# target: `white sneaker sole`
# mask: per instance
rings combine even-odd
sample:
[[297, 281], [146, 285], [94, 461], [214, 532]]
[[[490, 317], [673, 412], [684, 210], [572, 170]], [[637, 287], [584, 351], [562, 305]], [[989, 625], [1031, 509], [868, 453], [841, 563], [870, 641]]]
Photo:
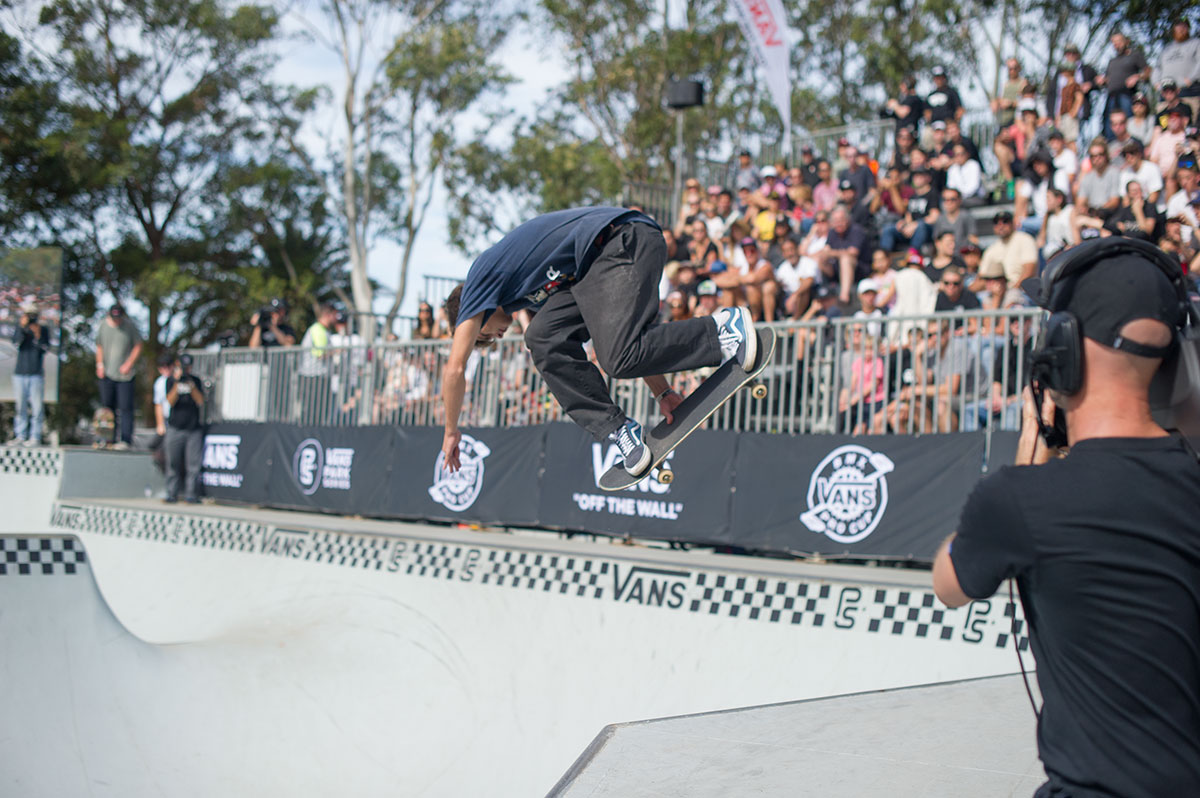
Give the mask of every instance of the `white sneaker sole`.
[[649, 447], [644, 444], [642, 445], [643, 455], [635, 464], [625, 463], [625, 470], [632, 476], [640, 476], [647, 468], [651, 461], [651, 453]]

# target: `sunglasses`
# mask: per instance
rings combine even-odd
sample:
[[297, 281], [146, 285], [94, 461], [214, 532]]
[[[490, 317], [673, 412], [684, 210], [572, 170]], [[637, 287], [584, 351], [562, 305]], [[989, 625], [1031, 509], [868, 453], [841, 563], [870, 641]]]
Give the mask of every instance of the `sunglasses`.
[[942, 280], [941, 283], [946, 286], [960, 286], [963, 284], [962, 281], [954, 281]]

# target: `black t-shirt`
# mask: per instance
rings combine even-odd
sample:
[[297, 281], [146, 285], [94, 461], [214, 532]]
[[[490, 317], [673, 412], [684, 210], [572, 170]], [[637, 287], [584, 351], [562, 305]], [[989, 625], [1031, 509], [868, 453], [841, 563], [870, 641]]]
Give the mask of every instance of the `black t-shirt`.
[[[263, 330], [260, 337], [262, 347], [273, 347], [282, 345], [275, 334], [274, 330], [268, 328]], [[285, 322], [281, 322], [276, 325], [280, 332], [292, 337], [295, 343], [299, 343], [295, 330], [290, 325]]]
[[962, 106], [961, 100], [955, 89], [948, 85], [941, 89], [936, 89], [926, 98], [925, 105], [931, 113], [930, 122], [944, 121], [954, 116], [958, 108]]
[[[171, 410], [167, 420], [168, 426], [178, 430], [194, 430], [200, 428], [200, 407], [193, 397], [197, 395], [202, 395], [202, 385], [198, 378], [190, 374], [184, 374], [180, 380], [181, 384], [175, 404], [171, 406]], [[166, 390], [168, 395], [176, 382], [174, 377], [167, 377]]]
[[899, 104], [908, 108], [909, 112], [903, 119], [888, 108], [882, 115], [895, 118], [897, 130], [904, 128], [916, 129], [922, 117], [925, 107], [925, 103], [917, 94], [908, 94], [897, 97]]
[[1200, 466], [1178, 437], [1089, 439], [1075, 444], [1067, 458], [1036, 467], [1007, 467], [979, 483], [966, 502], [950, 554], [962, 591], [974, 598], [989, 598], [1007, 577], [1016, 576], [1027, 615], [1044, 703], [1038, 729], [1039, 751], [1055, 795], [1147, 797], [1197, 795], [1200, 778]]
[[852, 222], [843, 235], [831, 229], [827, 237], [827, 246], [834, 250], [844, 250], [852, 247], [857, 249], [857, 261], [861, 272], [864, 265], [869, 269], [872, 253], [869, 246], [870, 241], [867, 231], [861, 226]]
[[961, 136], [956, 140], [947, 142], [941, 149], [941, 154], [952, 157], [954, 147], [961, 144], [968, 153], [969, 158], [981, 162], [979, 151], [973, 140], [965, 136]]
[[807, 164], [801, 164], [800, 168], [801, 170], [803, 182], [810, 187], [814, 187], [820, 182], [820, 178], [818, 174], [818, 165], [815, 160], [811, 163]]
[[1116, 235], [1157, 243], [1165, 235], [1165, 216], [1157, 211], [1150, 203], [1146, 203], [1143, 210], [1144, 215], [1154, 220], [1154, 227], [1151, 233], [1147, 234], [1139, 226], [1131, 207], [1122, 205], [1105, 221], [1104, 227]]
[[1030, 353], [1032, 349], [1031, 339], [1027, 339], [1023, 342], [1011, 336], [1003, 347], [997, 348], [994, 358], [991, 373], [993, 382], [1000, 382], [1006, 397], [1016, 396], [1022, 391], [1030, 373]]
[[972, 292], [964, 289], [960, 293], [958, 300], [951, 300], [946, 294], [939, 291], [937, 297], [935, 305], [935, 312], [958, 310], [975, 310], [980, 309], [981, 305], [976, 295]]
[[[931, 282], [936, 285], [940, 280], [946, 268], [953, 266], [957, 267], [965, 273], [967, 269], [965, 262], [958, 255], [952, 255], [949, 264], [940, 268], [934, 265], [932, 258], [924, 268], [924, 272]], [[968, 291], [964, 288], [964, 293], [971, 293]], [[980, 306], [975, 305], [976, 308]]]
[[931, 188], [926, 193], [915, 193], [908, 199], [907, 213], [915, 220], [920, 220], [927, 216], [932, 209], [939, 207], [939, 203], [940, 195]]

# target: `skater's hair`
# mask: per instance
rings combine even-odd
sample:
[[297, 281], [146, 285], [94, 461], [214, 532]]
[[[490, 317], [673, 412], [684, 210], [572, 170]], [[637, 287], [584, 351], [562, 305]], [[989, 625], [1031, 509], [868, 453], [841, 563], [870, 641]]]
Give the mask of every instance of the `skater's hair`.
[[457, 319], [460, 307], [463, 284], [460, 283], [452, 290], [444, 302], [443, 306], [450, 330], [453, 331], [457, 325]]

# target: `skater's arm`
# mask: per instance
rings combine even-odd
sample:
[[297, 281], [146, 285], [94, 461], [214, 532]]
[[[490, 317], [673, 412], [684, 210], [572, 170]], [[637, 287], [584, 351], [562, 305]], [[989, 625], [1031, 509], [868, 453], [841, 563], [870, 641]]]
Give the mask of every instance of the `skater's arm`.
[[660, 375], [643, 377], [643, 380], [657, 401], [665, 420], [669, 424], [673, 423], [673, 412], [683, 400], [683, 396], [673, 389], [667, 379]]
[[482, 328], [483, 312], [462, 322], [455, 329], [449, 356], [443, 372], [442, 391], [445, 413], [445, 429], [443, 445], [444, 463], [446, 469], [452, 472], [457, 471], [460, 467], [458, 447], [461, 437], [458, 425], [465, 394], [465, 366]]

